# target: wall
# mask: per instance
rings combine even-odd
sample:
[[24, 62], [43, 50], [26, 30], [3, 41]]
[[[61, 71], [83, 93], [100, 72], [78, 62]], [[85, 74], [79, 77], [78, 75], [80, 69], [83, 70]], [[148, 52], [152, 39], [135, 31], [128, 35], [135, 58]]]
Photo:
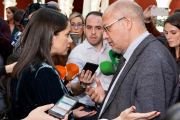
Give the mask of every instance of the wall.
[[[133, 0], [136, 2], [141, 6], [144, 11], [149, 5], [157, 5], [156, 0]], [[18, 9], [23, 9], [25, 10], [28, 5], [28, 4], [32, 3], [32, 0], [16, 0]], [[83, 0], [74, 0], [75, 2], [73, 4], [74, 7], [73, 11], [76, 11], [82, 13], [83, 4]], [[170, 4], [170, 8], [171, 10], [170, 15], [174, 10], [175, 9], [180, 8], [180, 0], [177, 1], [173, 0], [172, 1]], [[3, 13], [4, 8], [4, 5], [2, 4], [3, 3], [1, 2], [5, 0], [0, 0], [0, 17], [4, 17], [4, 11]], [[116, 1], [118, 0], [109, 0], [109, 4], [111, 4]], [[56, 1], [57, 3], [57, 0], [46, 0], [46, 2], [52, 1]]]
[[[141, 6], [144, 11], [149, 5], [157, 5], [156, 0], [134, 0], [135, 2]], [[118, 0], [109, 0], [109, 4], [111, 4], [116, 1]]]
[[[16, 0], [17, 4], [16, 6], [18, 9], [22, 9], [25, 10], [29, 4], [33, 3], [33, 0]], [[2, 1], [3, 1], [5, 0], [0, 0], [1, 4], [0, 2], [0, 17], [2, 17], [3, 19], [4, 15], [4, 4], [3, 6]], [[57, 0], [46, 0], [46, 2], [52, 1], [56, 1], [57, 3]]]
[[[2, 17], [3, 19], [4, 15], [4, 6], [2, 2], [0, 4], [0, 17]], [[0, 0], [0, 1], [1, 1], [2, 0]]]
[[175, 9], [180, 9], [180, 0], [177, 1], [173, 0], [172, 1], [170, 4], [170, 7], [169, 8], [171, 9], [170, 14], [171, 15]]
[[77, 1], [73, 3], [74, 8], [73, 11], [74, 12], [78, 12], [82, 14], [83, 6], [83, 0], [77, 0], [79, 1], [75, 0], [73, 1]]

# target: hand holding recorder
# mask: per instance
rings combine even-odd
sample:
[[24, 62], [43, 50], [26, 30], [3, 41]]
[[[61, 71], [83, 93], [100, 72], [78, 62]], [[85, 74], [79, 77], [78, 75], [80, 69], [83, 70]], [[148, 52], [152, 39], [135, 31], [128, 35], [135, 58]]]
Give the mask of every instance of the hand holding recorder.
[[96, 71], [99, 65], [87, 62], [83, 69], [81, 73], [77, 76], [79, 80], [82, 87], [85, 88], [86, 88], [86, 86], [91, 84], [93, 81], [96, 75], [95, 71]]

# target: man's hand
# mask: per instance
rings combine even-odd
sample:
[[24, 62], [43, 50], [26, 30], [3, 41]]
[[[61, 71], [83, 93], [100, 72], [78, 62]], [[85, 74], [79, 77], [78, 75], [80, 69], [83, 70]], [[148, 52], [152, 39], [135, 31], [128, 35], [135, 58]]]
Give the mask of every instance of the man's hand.
[[90, 85], [93, 81], [96, 75], [96, 73], [94, 73], [94, 74], [91, 78], [92, 72], [88, 70], [87, 70], [85, 74], [85, 70], [81, 70], [83, 71], [77, 76], [80, 82], [84, 84], [82, 85], [88, 86], [86, 85]]
[[162, 113], [154, 111], [146, 113], [133, 113], [136, 109], [136, 107], [134, 106], [131, 107], [123, 111], [120, 115], [120, 116], [112, 120], [149, 120], [160, 115]]
[[151, 17], [157, 17], [155, 16], [151, 16], [151, 9], [152, 7], [155, 8], [155, 5], [149, 5], [151, 6], [147, 7], [143, 13], [144, 15], [144, 20], [145, 22], [149, 22], [151, 19]]
[[87, 86], [86, 90], [88, 93], [88, 94], [93, 101], [100, 104], [102, 103], [105, 97], [105, 93], [103, 88], [101, 84], [99, 79], [96, 77], [95, 79], [97, 86], [96, 88], [90, 88], [90, 86]]
[[78, 108], [73, 110], [73, 114], [74, 118], [79, 118], [87, 116], [92, 116], [96, 114], [98, 112], [94, 111], [89, 112], [83, 111], [84, 107], [82, 106]]

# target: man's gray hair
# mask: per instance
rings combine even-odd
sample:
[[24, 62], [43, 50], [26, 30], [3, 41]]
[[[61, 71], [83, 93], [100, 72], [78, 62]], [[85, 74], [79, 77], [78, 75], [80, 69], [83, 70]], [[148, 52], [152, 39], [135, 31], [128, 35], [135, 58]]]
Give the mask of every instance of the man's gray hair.
[[143, 27], [145, 27], [144, 21], [144, 17], [142, 8], [136, 3], [132, 1], [128, 0], [121, 0], [117, 1], [110, 6], [111, 12], [111, 17], [113, 17], [117, 19], [122, 18], [120, 17], [126, 16], [130, 17], [133, 21], [136, 21], [136, 23]]

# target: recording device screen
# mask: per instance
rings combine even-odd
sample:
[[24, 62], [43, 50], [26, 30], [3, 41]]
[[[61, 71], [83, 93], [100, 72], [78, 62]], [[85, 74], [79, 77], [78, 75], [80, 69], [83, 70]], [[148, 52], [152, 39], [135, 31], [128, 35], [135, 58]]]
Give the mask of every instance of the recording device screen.
[[54, 116], [61, 118], [63, 118], [73, 107], [77, 102], [78, 100], [75, 98], [68, 95], [64, 95], [55, 105], [54, 107], [49, 110], [49, 113]]

